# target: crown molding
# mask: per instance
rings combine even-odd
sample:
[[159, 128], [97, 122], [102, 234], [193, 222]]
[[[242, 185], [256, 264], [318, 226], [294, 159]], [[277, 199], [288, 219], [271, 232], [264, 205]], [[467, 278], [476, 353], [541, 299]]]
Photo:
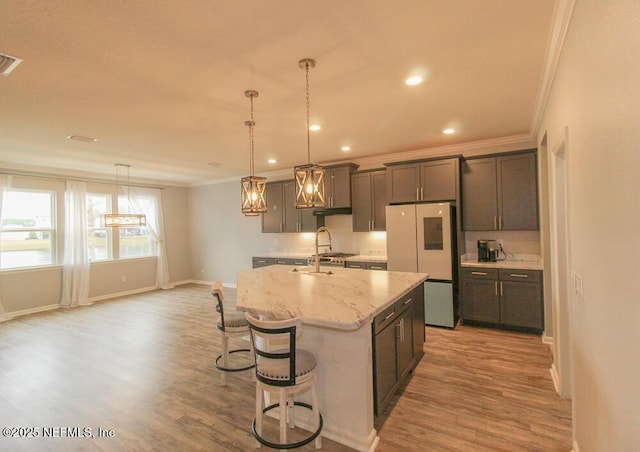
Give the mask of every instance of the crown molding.
[[554, 9], [545, 58], [535, 109], [530, 130], [532, 135], [536, 137], [538, 133], [546, 107], [553, 83], [573, 12], [576, 0], [556, 0]]

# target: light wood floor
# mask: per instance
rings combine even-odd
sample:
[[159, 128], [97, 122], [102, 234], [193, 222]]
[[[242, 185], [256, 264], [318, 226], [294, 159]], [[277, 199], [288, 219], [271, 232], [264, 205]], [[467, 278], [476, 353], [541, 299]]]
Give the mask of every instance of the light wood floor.
[[[23, 434], [38, 432], [39, 438], [0, 438], [0, 451], [139, 450], [174, 450], [245, 451], [254, 449], [249, 426], [253, 417], [255, 390], [249, 372], [229, 375], [227, 388], [219, 387], [219, 375], [211, 363], [219, 351], [219, 337], [216, 331], [214, 302], [206, 286], [188, 285], [169, 291], [158, 291], [99, 303], [90, 307], [55, 311], [22, 317], [0, 325], [0, 427], [24, 427]], [[426, 354], [401, 394], [397, 394], [379, 429], [380, 451], [512, 450], [569, 451], [571, 447], [570, 402], [557, 398], [549, 376], [550, 354], [537, 336], [458, 326], [455, 331], [427, 328]], [[69, 438], [68, 428], [90, 428], [94, 438]], [[351, 450], [324, 438], [323, 449], [337, 452]], [[99, 430], [113, 430], [114, 436], [98, 438]], [[232, 300], [235, 291], [227, 289], [226, 296]], [[44, 427], [52, 437], [43, 439]], [[312, 444], [302, 450], [315, 450]]]

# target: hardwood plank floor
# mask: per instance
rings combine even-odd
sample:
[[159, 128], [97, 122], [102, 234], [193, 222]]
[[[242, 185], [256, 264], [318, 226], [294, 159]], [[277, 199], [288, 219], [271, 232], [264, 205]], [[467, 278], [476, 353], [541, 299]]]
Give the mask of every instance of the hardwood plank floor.
[[[54, 311], [22, 317], [0, 325], [0, 427], [35, 429], [16, 433], [40, 436], [17, 438], [0, 437], [0, 451], [161, 450], [247, 451], [255, 447], [249, 428], [253, 416], [255, 391], [250, 372], [229, 375], [226, 389], [219, 386], [219, 374], [211, 363], [219, 351], [219, 338], [215, 325], [215, 306], [207, 286], [187, 285], [168, 291], [157, 291], [98, 303], [89, 307]], [[381, 451], [500, 450], [571, 450], [570, 402], [556, 397], [549, 375], [550, 353], [537, 336], [460, 326], [455, 331], [427, 328], [426, 354], [402, 392], [396, 395], [391, 405], [393, 411], [384, 414], [379, 431]], [[323, 437], [323, 449], [338, 452], [351, 450]], [[69, 437], [89, 433], [81, 429], [90, 428], [93, 438]], [[233, 301], [235, 290], [226, 289], [227, 300]], [[113, 436], [98, 437], [99, 431], [113, 431]], [[301, 450], [315, 450], [312, 443]]]

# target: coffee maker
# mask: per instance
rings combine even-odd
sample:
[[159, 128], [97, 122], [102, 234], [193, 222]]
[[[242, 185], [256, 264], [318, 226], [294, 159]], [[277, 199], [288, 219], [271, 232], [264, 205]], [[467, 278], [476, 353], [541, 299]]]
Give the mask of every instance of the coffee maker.
[[496, 240], [477, 240], [478, 258], [478, 262], [496, 262], [498, 253], [497, 244]]

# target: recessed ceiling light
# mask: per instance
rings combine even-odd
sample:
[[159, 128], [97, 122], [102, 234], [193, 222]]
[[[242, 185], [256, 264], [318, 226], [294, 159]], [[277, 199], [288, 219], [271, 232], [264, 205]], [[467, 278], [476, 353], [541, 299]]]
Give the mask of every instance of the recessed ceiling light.
[[71, 134], [65, 138], [77, 141], [85, 142], [89, 143], [96, 142], [99, 140], [96, 138]]
[[214, 167], [219, 167], [223, 165], [222, 163], [216, 162], [208, 162], [207, 165]]
[[341, 150], [346, 152], [351, 150], [351, 147], [349, 146], [343, 146], [342, 145]]
[[269, 160], [268, 158], [268, 163], [273, 164], [274, 164], [278, 161], [276, 159], [270, 158]]
[[451, 128], [447, 128], [442, 131], [443, 134], [447, 134], [447, 135], [455, 133], [455, 129]]
[[422, 83], [423, 79], [421, 76], [417, 75], [409, 77], [405, 80], [405, 84], [412, 86], [415, 85]]
[[314, 131], [319, 131], [321, 128], [321, 126], [317, 124], [314, 124], [309, 127], [309, 130]]

